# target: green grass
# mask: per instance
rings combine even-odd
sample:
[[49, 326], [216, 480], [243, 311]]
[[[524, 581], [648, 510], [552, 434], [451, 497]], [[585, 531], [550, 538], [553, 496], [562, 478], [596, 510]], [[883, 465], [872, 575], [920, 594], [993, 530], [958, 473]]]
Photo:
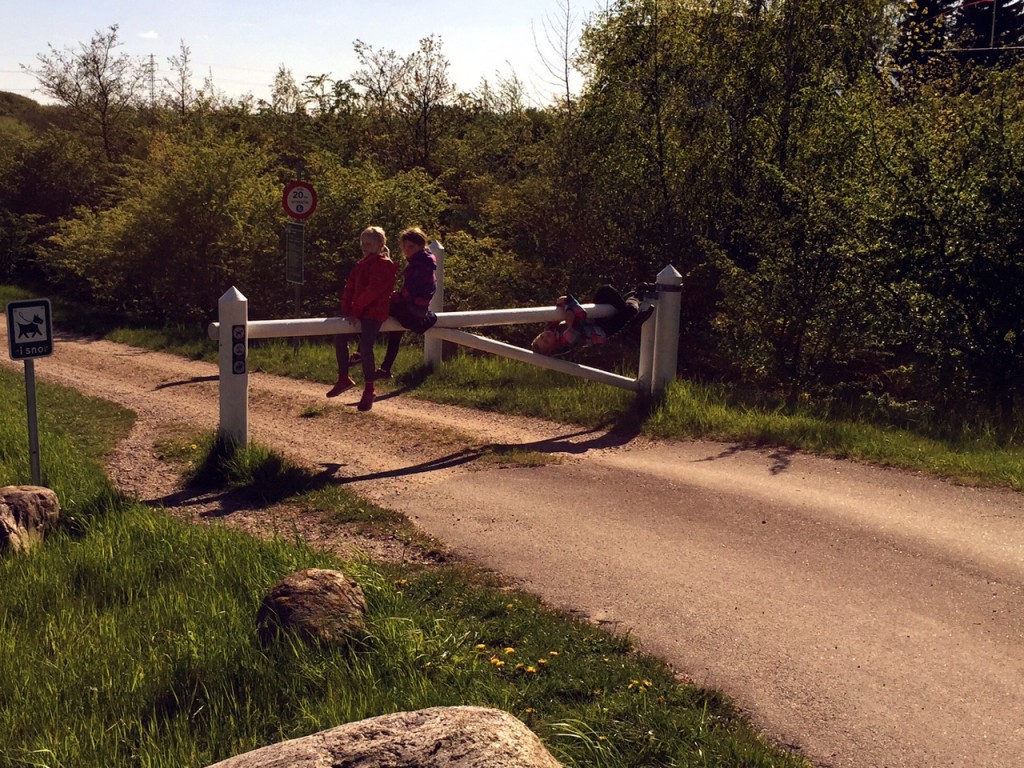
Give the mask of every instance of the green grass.
[[999, 446], [989, 437], [941, 440], [898, 428], [848, 420], [822, 418], [798, 408], [791, 409], [729, 404], [727, 393], [720, 388], [698, 386], [689, 382], [676, 381], [669, 389], [663, 405], [654, 412], [644, 426], [644, 431], [656, 437], [702, 437], [765, 446], [783, 446], [821, 454], [922, 471], [963, 483], [992, 485], [1024, 490], [1024, 446]]
[[124, 344], [153, 350], [174, 353], [191, 359], [216, 362], [218, 357], [217, 344], [198, 328], [185, 326], [175, 326], [158, 329], [146, 328], [115, 328], [106, 334], [106, 338]]
[[[74, 421], [55, 417], [44, 429], [43, 442], [68, 461], [53, 478], [63, 504], [78, 505], [79, 525], [66, 526], [29, 552], [0, 559], [0, 765], [88, 768], [202, 766], [257, 747], [374, 715], [438, 705], [474, 704], [503, 708], [524, 720], [566, 766], [799, 766], [802, 761], [765, 745], [719, 694], [679, 683], [664, 662], [634, 652], [628, 637], [611, 634], [551, 610], [529, 595], [507, 589], [490, 575], [462, 567], [417, 568], [338, 560], [293, 541], [262, 541], [218, 526], [193, 526], [114, 494], [100, 469], [103, 455], [131, 421], [115, 408], [67, 392], [65, 406], [79, 411]], [[305, 566], [343, 569], [360, 584], [367, 598], [370, 639], [356, 649], [307, 646], [293, 636], [264, 649], [257, 640], [254, 619], [264, 593], [284, 575]], [[179, 435], [176, 460], [212, 469], [207, 481], [246, 489], [294, 475], [297, 470], [260, 448], [225, 457], [212, 440]], [[344, 519], [369, 521], [387, 514], [337, 486], [320, 485], [307, 474], [292, 501]], [[17, 376], [0, 371], [0, 474], [8, 481], [25, 482], [14, 427], [20, 416]]]
[[[134, 414], [107, 401], [82, 396], [75, 392], [42, 382], [37, 378], [37, 411], [42, 482], [57, 492], [68, 522], [108, 505], [113, 490], [102, 472], [102, 459], [134, 424]], [[6, 369], [0, 369], [0, 466], [0, 485], [30, 484], [31, 480], [24, 374]]]

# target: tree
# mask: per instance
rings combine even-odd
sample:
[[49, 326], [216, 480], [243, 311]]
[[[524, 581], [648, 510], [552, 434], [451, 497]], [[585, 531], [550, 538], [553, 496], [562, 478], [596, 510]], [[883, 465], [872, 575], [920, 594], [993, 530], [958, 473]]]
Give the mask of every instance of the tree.
[[49, 54], [38, 54], [39, 68], [31, 71], [36, 76], [42, 91], [65, 105], [98, 130], [107, 160], [113, 162], [122, 154], [121, 143], [126, 122], [134, 109], [138, 106], [146, 71], [133, 57], [115, 51], [121, 44], [118, 39], [118, 27], [115, 23], [105, 31], [97, 30], [88, 44], [80, 44], [77, 52], [70, 49], [58, 51], [51, 45]]
[[130, 160], [120, 185], [123, 198], [115, 205], [97, 210], [79, 207], [72, 218], [65, 219], [53, 241], [60, 248], [50, 256], [49, 266], [60, 280], [85, 284], [90, 299], [109, 308], [140, 315], [159, 322], [193, 322], [208, 318], [225, 286], [238, 285], [244, 292], [261, 297], [260, 305], [272, 312], [282, 306], [275, 302], [286, 294], [281, 273], [277, 234], [283, 215], [280, 205], [280, 187], [267, 171], [273, 160], [265, 149], [253, 146], [233, 134], [218, 135], [206, 130], [197, 134], [154, 135], [145, 160]]
[[858, 340], [849, 319], [858, 313], [855, 272], [844, 243], [850, 226], [847, 186], [860, 139], [848, 113], [856, 84], [873, 66], [885, 32], [884, 0], [858, 0], [837, 4], [821, 0], [789, 0], [777, 3], [724, 2], [706, 5], [655, 0], [621, 0], [593, 22], [583, 37], [588, 84], [581, 99], [590, 152], [583, 164], [591, 175], [586, 209], [595, 212], [606, 240], [602, 253], [616, 264], [619, 280], [645, 279], [668, 258], [687, 276], [683, 329], [690, 351], [739, 362], [734, 373], [785, 387], [791, 396], [822, 383], [825, 370], [838, 359], [849, 358]]
[[165, 78], [164, 82], [169, 91], [168, 100], [171, 106], [183, 120], [196, 102], [197, 98], [192, 82], [191, 51], [182, 39], [180, 42], [179, 55], [167, 57], [173, 73], [173, 78]]
[[413, 167], [429, 167], [438, 139], [441, 115], [452, 99], [454, 88], [449, 79], [449, 63], [443, 52], [441, 38], [430, 36], [420, 40], [418, 49], [407, 56], [401, 56], [393, 50], [377, 50], [361, 41], [356, 41], [355, 50], [360, 66], [350, 81], [360, 89], [374, 135], [371, 139], [381, 159], [397, 169], [407, 170]]
[[454, 90], [448, 75], [450, 64], [444, 55], [442, 41], [439, 37], [429, 36], [419, 41], [419, 49], [408, 56], [402, 69], [403, 76], [398, 93], [398, 105], [417, 153], [413, 161], [418, 166], [430, 169], [431, 157], [439, 130], [438, 124], [445, 107], [449, 105]]
[[271, 101], [268, 106], [275, 115], [292, 115], [304, 110], [304, 100], [303, 95], [291, 71], [281, 64], [275, 76], [271, 90]]
[[574, 99], [574, 85], [577, 79], [576, 60], [579, 55], [579, 33], [580, 19], [573, 9], [571, 0], [558, 0], [557, 16], [545, 15], [541, 23], [544, 45], [537, 39], [537, 33], [534, 29], [534, 44], [545, 72], [545, 83], [556, 89], [558, 100], [572, 116]]
[[875, 211], [878, 267], [901, 314], [914, 324], [915, 385], [948, 411], [962, 410], [966, 401], [978, 402], [1009, 426], [1024, 383], [1024, 104], [1018, 88], [1024, 69], [1019, 65], [1008, 70], [993, 69], [980, 73], [975, 87], [969, 90], [950, 89], [942, 83], [929, 84], [912, 104], [888, 108], [877, 123], [878, 177], [872, 182], [870, 205]]
[[395, 169], [407, 167], [408, 145], [398, 133], [398, 104], [399, 94], [406, 77], [407, 61], [393, 50], [377, 49], [358, 39], [353, 46], [360, 66], [351, 77], [351, 82], [359, 91], [367, 121], [366, 150], [384, 163]]

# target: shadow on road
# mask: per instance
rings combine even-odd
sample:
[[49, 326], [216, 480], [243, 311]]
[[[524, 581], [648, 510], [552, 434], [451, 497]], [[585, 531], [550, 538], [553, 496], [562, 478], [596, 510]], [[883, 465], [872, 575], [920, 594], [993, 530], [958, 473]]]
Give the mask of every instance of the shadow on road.
[[[629, 443], [639, 434], [639, 426], [633, 429], [614, 428], [607, 430], [601, 427], [587, 429], [539, 441], [516, 443], [493, 443], [465, 449], [440, 457], [416, 464], [391, 470], [337, 478], [336, 482], [344, 484], [411, 475], [447, 469], [467, 464], [489, 455], [498, 455], [532, 451], [548, 454], [583, 454], [591, 450], [616, 447]], [[588, 436], [593, 436], [582, 441], [575, 439]]]
[[213, 375], [211, 376], [199, 376], [181, 380], [166, 382], [154, 387], [152, 391], [157, 391], [169, 388], [174, 387], [197, 383], [213, 382], [219, 380], [219, 375]]
[[[789, 470], [791, 466], [793, 457], [798, 453], [797, 449], [776, 447], [771, 449], [766, 455], [771, 462], [768, 469], [771, 475], [777, 475]], [[700, 459], [696, 459], [693, 463], [716, 461], [733, 457], [741, 453], [752, 452], [764, 452], [764, 446], [756, 443], [738, 443], [716, 454]]]

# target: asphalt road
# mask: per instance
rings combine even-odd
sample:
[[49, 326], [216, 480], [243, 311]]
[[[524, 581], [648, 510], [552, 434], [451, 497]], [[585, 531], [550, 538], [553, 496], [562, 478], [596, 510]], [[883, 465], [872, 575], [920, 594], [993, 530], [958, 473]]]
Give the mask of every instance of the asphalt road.
[[927, 478], [847, 463], [704, 443], [664, 444], [604, 452], [571, 465], [465, 473], [403, 488], [381, 500], [468, 555], [505, 574], [555, 604], [630, 631], [645, 649], [662, 655], [697, 682], [725, 690], [745, 708], [757, 725], [822, 766], [930, 768], [940, 766], [1024, 766], [1024, 498], [1020, 494], [957, 487]]

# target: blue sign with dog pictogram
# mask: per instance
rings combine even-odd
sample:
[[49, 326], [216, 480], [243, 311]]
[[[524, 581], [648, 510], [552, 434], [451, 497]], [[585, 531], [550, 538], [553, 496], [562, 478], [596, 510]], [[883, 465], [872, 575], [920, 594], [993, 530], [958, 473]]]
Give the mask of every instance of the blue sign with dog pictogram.
[[8, 302], [7, 307], [8, 334], [10, 357], [15, 360], [27, 360], [51, 355], [53, 351], [53, 342], [50, 301], [46, 299], [27, 300]]

